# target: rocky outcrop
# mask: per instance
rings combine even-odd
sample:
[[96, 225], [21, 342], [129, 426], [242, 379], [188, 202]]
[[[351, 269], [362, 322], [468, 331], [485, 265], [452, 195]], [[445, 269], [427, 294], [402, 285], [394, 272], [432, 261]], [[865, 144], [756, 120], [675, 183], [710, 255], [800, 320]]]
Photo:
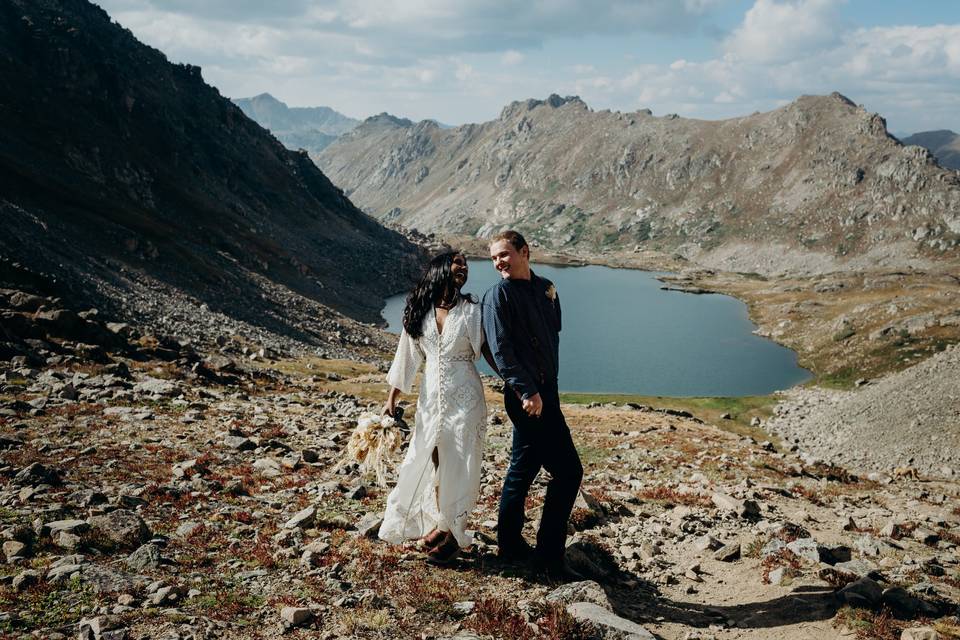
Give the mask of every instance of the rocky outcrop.
[[360, 121], [344, 115], [328, 107], [290, 107], [267, 92], [250, 98], [241, 98], [232, 100], [246, 115], [266, 128], [286, 146], [292, 150], [304, 149], [311, 153], [318, 153], [341, 135], [357, 126]]
[[406, 287], [419, 267], [419, 253], [411, 243], [355, 208], [303, 153], [289, 151], [203, 80], [198, 66], [170, 64], [162, 53], [142, 44], [95, 5], [79, 0], [10, 1], [0, 5], [0, 82], [10, 88], [0, 106], [5, 133], [0, 144], [0, 221], [0, 285], [60, 297], [79, 310], [93, 305], [112, 318], [188, 330], [194, 312], [215, 313], [224, 325], [241, 323], [256, 333], [274, 333], [316, 346], [330, 343], [326, 330], [307, 326], [309, 320], [339, 317], [337, 311], [365, 321], [378, 321], [382, 298]]
[[887, 133], [885, 121], [838, 94], [803, 97], [774, 111], [721, 121], [692, 120], [671, 115], [656, 117], [646, 110], [629, 113], [594, 111], [577, 97], [513, 102], [494, 121], [444, 129], [429, 121], [409, 123], [383, 116], [368, 120], [317, 155], [318, 164], [360, 206], [375, 216], [419, 230], [485, 236], [506, 227], [517, 227], [545, 247], [590, 251], [638, 248], [676, 252], [709, 263], [709, 256], [731, 251], [748, 256], [765, 246], [779, 255], [807, 255], [814, 263], [846, 260], [855, 256], [896, 261], [912, 256], [955, 256], [960, 238], [960, 176], [939, 166], [925, 148], [903, 145]]
[[954, 169], [960, 169], [960, 135], [950, 130], [935, 130], [916, 133], [902, 140], [904, 144], [922, 146], [931, 152], [942, 166]]

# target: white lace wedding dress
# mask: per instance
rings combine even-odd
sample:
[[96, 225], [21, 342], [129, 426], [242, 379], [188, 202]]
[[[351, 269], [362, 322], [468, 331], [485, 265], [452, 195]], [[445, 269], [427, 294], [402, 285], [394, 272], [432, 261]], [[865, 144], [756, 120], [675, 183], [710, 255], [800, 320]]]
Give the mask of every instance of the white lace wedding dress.
[[[424, 319], [423, 336], [415, 339], [402, 331], [394, 360], [387, 376], [387, 382], [404, 393], [410, 393], [419, 367], [425, 361], [425, 369], [420, 388], [412, 440], [398, 472], [397, 484], [388, 497], [384, 520], [379, 531], [379, 538], [395, 544], [426, 535], [434, 528], [449, 529], [463, 548], [471, 543], [465, 532], [467, 520], [475, 505], [479, 493], [481, 465], [486, 426], [486, 409], [482, 384], [474, 362], [480, 357], [483, 338], [481, 324], [481, 305], [462, 300], [448, 312], [442, 333], [438, 332], [435, 311], [431, 310]], [[439, 464], [436, 468], [431, 456], [437, 448]]]

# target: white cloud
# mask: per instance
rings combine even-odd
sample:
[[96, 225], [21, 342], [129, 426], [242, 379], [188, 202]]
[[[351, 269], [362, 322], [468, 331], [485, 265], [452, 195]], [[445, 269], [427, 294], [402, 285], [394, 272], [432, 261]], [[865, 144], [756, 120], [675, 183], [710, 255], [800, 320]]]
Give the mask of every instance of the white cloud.
[[640, 107], [704, 118], [730, 117], [773, 108], [804, 94], [840, 91], [886, 116], [896, 130], [949, 127], [960, 130], [960, 25], [857, 27], [841, 21], [836, 7], [845, 0], [756, 0], [735, 29], [715, 43], [716, 55], [700, 56], [680, 46], [689, 41], [679, 37], [670, 62], [652, 64], [639, 49], [585, 50], [576, 64], [548, 59], [549, 44], [593, 35], [620, 43], [651, 33], [697, 33], [705, 29], [719, 0], [537, 0], [502, 0], [494, 4], [481, 0], [411, 0], [400, 3], [384, 0], [289, 0], [272, 4], [254, 0], [100, 0], [101, 5], [140, 39], [163, 50], [172, 60], [201, 65], [205, 78], [225, 94], [237, 97], [268, 91], [292, 105], [329, 105], [357, 118], [384, 110], [415, 118], [434, 118], [453, 123], [491, 119], [509, 101], [557, 93], [581, 95], [592, 107], [632, 110]]
[[838, 1], [834, 0], [757, 0], [753, 7], [747, 11], [743, 22], [724, 43], [725, 50], [743, 60], [758, 63], [780, 63], [794, 60], [837, 43], [840, 33], [840, 22], [837, 12]]
[[524, 60], [524, 55], [518, 51], [511, 49], [502, 54], [500, 59], [502, 64], [506, 66], [514, 66], [520, 63]]
[[455, 76], [459, 81], [464, 82], [468, 80], [472, 77], [473, 73], [473, 67], [470, 65], [462, 62], [457, 64], [457, 67], [455, 72]]

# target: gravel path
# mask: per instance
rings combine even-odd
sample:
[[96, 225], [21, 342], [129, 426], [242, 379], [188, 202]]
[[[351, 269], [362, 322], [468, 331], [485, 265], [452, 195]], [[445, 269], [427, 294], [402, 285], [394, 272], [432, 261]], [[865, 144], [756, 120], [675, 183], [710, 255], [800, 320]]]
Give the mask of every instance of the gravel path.
[[799, 388], [785, 393], [783, 400], [766, 426], [769, 430], [800, 446], [802, 451], [825, 460], [868, 471], [888, 471], [895, 467], [910, 466], [921, 472], [941, 476], [949, 476], [960, 472], [960, 344], [906, 370], [886, 377], [855, 391], [841, 391]]

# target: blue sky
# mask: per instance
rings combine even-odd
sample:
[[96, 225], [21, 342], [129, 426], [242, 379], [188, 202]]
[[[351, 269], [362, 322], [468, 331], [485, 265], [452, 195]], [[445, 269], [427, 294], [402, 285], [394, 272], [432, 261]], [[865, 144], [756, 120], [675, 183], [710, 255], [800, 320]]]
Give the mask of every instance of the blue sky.
[[256, 0], [102, 0], [99, 4], [141, 40], [164, 51], [171, 60], [201, 65], [205, 79], [231, 98], [268, 92], [292, 106], [329, 106], [358, 119], [383, 111], [415, 119], [432, 118], [451, 124], [492, 120], [508, 102], [553, 94], [580, 95], [592, 108], [631, 111], [643, 108], [695, 118], [719, 119], [773, 109], [805, 94], [840, 92], [886, 117], [890, 130], [898, 134], [946, 127], [960, 132], [960, 2], [945, 0], [637, 0], [286, 0], [267, 4]]

